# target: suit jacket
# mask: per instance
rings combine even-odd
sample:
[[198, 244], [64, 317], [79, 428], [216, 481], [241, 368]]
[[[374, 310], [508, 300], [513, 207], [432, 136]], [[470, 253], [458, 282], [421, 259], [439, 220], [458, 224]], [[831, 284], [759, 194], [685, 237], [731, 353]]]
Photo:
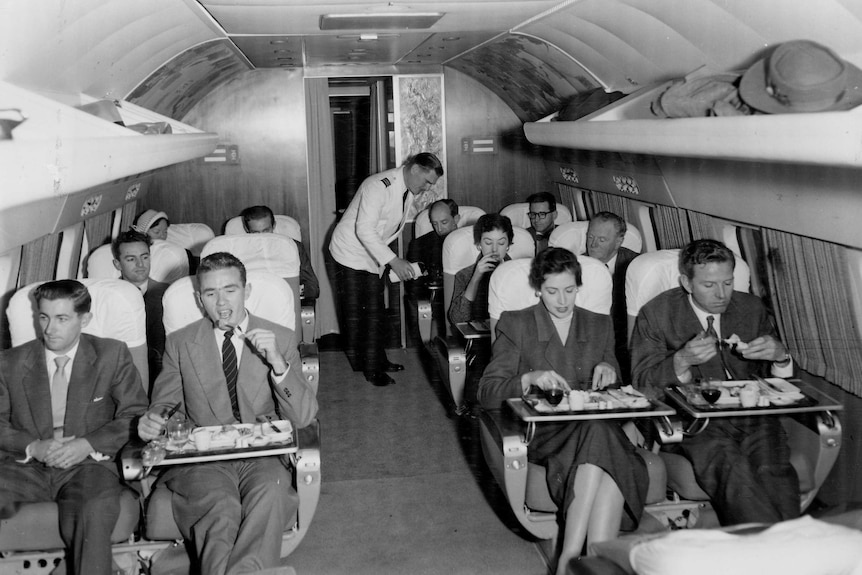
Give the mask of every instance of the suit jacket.
[[548, 247], [548, 243], [550, 236], [553, 231], [557, 226], [555, 225], [549, 230], [543, 234], [539, 235], [535, 228], [531, 226], [527, 228], [527, 230], [533, 238], [535, 245], [535, 255], [542, 251]]
[[442, 249], [445, 238], [438, 235], [434, 230], [412, 240], [409, 245], [406, 257], [409, 262], [420, 262], [424, 264], [427, 275], [405, 283], [405, 290], [410, 297], [416, 298], [427, 294], [427, 285], [429, 281], [435, 280], [442, 284]]
[[[235, 423], [233, 416], [219, 349], [222, 342], [216, 343], [212, 322], [206, 317], [169, 335], [167, 339], [162, 372], [155, 382], [150, 409], [158, 411], [182, 402], [187, 417], [200, 427]], [[275, 333], [280, 351], [290, 366], [287, 374], [276, 386], [272, 380], [270, 367], [245, 340], [240, 361], [237, 383], [237, 391], [242, 423], [254, 423], [258, 416], [273, 416], [290, 420], [299, 428], [309, 424], [317, 413], [318, 403], [313, 391], [301, 375], [301, 365], [294, 331], [250, 314], [248, 329], [267, 329]]]
[[[632, 337], [632, 361], [633, 381], [638, 387], [655, 386], [660, 388], [678, 381], [673, 366], [673, 354], [703, 329], [689, 302], [689, 295], [683, 288], [679, 287], [664, 292], [646, 304], [639, 313]], [[736, 333], [744, 343], [766, 334], [777, 338], [777, 333], [772, 320], [760, 299], [747, 293], [735, 291], [727, 309], [721, 316], [721, 337], [726, 338]], [[736, 379], [747, 379], [753, 374], [767, 376], [771, 362], [759, 361], [749, 361], [734, 353], [724, 352], [726, 363]], [[692, 377], [727, 379], [717, 355], [708, 362], [691, 368]]]
[[630, 378], [630, 360], [628, 348], [628, 326], [625, 291], [625, 281], [627, 269], [630, 263], [639, 254], [621, 246], [618, 250], [614, 270], [612, 271], [613, 283], [611, 315], [615, 334], [617, 358], [620, 364], [622, 380], [628, 382]]
[[493, 348], [493, 356], [481, 379], [478, 396], [482, 406], [491, 409], [498, 409], [507, 398], [522, 396], [521, 377], [524, 373], [541, 370], [554, 370], [567, 380], [575, 388], [588, 389], [592, 378], [593, 370], [598, 363], [605, 362], [618, 369], [614, 353], [614, 338], [610, 317], [575, 307], [574, 317], [565, 346], [561, 342], [551, 318], [541, 302], [524, 310], [503, 312], [496, 327], [497, 335]]
[[[126, 345], [116, 340], [82, 334], [70, 375], [64, 427], [64, 435], [87, 439], [95, 451], [113, 457], [128, 440], [133, 419], [146, 411], [147, 399], [143, 384]], [[0, 462], [24, 458], [27, 445], [34, 441], [53, 438], [53, 429], [50, 384], [42, 340], [34, 340], [0, 353]], [[116, 472], [116, 466], [112, 461], [103, 463]], [[96, 463], [88, 458], [85, 462]]]

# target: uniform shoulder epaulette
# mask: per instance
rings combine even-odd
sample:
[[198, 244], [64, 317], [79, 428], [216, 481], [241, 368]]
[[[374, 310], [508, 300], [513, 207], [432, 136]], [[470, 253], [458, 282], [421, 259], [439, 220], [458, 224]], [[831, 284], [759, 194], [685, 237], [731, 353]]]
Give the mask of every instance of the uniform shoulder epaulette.
[[387, 187], [391, 186], [391, 182], [388, 178], [384, 178], [380, 180], [382, 181], [380, 182], [384, 183], [385, 187]]

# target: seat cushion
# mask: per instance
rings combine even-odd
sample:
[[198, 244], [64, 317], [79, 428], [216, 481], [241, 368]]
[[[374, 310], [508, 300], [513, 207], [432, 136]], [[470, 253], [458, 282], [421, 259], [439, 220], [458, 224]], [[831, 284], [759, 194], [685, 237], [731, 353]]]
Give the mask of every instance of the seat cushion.
[[[41, 502], [23, 505], [15, 516], [0, 521], [0, 551], [38, 551], [63, 548], [64, 544], [60, 536], [59, 529], [57, 505], [53, 502]], [[131, 537], [137, 527], [140, 516], [140, 506], [135, 492], [125, 489], [120, 496], [120, 513], [111, 538], [113, 543], [125, 542]]]

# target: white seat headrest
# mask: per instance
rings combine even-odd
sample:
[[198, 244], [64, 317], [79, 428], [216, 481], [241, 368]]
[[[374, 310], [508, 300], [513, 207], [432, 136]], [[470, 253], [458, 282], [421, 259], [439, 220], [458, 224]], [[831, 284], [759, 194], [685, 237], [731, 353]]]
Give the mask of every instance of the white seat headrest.
[[[146, 317], [143, 298], [140, 290], [131, 283], [118, 279], [84, 279], [79, 281], [86, 286], [91, 296], [91, 307], [92, 319], [81, 331], [96, 336], [117, 339], [124, 342], [129, 348], [146, 345]], [[32, 292], [37, 286], [47, 282], [36, 282], [20, 288], [11, 298], [6, 312], [13, 346], [21, 345], [41, 335], [38, 319], [37, 306]]]
[[220, 252], [227, 252], [232, 254], [242, 261], [248, 272], [255, 271], [268, 271], [282, 278], [298, 277], [300, 265], [297, 245], [291, 238], [277, 234], [243, 234], [218, 236], [209, 241], [201, 252], [202, 259], [213, 253]]
[[[513, 226], [521, 227], [525, 229], [531, 227], [531, 223], [527, 214], [529, 211], [529, 203], [525, 202], [521, 202], [508, 205], [498, 212], [504, 216], [509, 217]], [[567, 206], [557, 203], [556, 208], [557, 214], [554, 221], [558, 225], [571, 222], [573, 221], [571, 212]]]
[[[679, 277], [679, 249], [669, 249], [641, 254], [631, 261], [627, 269], [625, 286], [627, 315], [636, 317], [643, 306], [656, 296], [665, 291], [680, 286]], [[740, 256], [736, 256], [736, 260], [734, 272], [734, 290], [744, 292], [750, 292], [750, 269], [748, 265]]]
[[[296, 241], [302, 242], [301, 227], [297, 220], [289, 216], [283, 215], [274, 215], [276, 224], [273, 233], [286, 236]], [[240, 235], [247, 234], [243, 225], [242, 216], [235, 216], [229, 220], [225, 225], [225, 235]]]
[[[586, 239], [589, 225], [589, 221], [576, 221], [559, 225], [553, 230], [549, 239], [548, 247], [562, 247], [578, 255], [586, 253], [587, 243]], [[639, 230], [628, 223], [622, 246], [636, 253], [640, 253], [642, 249], [642, 237]]]
[[[270, 272], [257, 270], [247, 272], [247, 284], [251, 286], [251, 292], [245, 306], [251, 314], [295, 330], [296, 326], [293, 291], [285, 280]], [[163, 298], [164, 313], [163, 318], [166, 334], [172, 333], [202, 318], [205, 314], [196, 295], [197, 283], [196, 278], [186, 277], [175, 282], [167, 289]]]
[[167, 234], [167, 241], [180, 246], [185, 249], [191, 251], [194, 256], [199, 257], [202, 249], [206, 242], [216, 236], [213, 231], [208, 225], [201, 223], [192, 223], [172, 224], [168, 227]]
[[[489, 316], [498, 320], [503, 311], [512, 311], [526, 308], [539, 302], [541, 298], [536, 295], [536, 290], [529, 285], [529, 275], [532, 259], [523, 258], [502, 263], [492, 274], [489, 286]], [[578, 259], [582, 273], [582, 284], [576, 296], [575, 306], [604, 315], [609, 315], [612, 301], [612, 275], [605, 265], [596, 259], [579, 255]]]

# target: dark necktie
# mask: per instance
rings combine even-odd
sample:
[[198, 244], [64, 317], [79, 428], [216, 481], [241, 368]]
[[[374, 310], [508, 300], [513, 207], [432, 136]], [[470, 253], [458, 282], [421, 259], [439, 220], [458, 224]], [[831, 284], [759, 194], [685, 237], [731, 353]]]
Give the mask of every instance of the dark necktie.
[[726, 359], [724, 353], [724, 347], [714, 327], [714, 316], [710, 315], [706, 317], [707, 323], [706, 333], [715, 339], [718, 351], [719, 360], [727, 378], [731, 381], [735, 379], [733, 371], [729, 367], [726, 362]]
[[65, 373], [65, 367], [70, 358], [64, 355], [55, 357], [54, 361], [57, 368], [52, 378], [51, 389], [51, 397], [53, 424], [54, 429], [61, 429], [64, 425], [65, 412], [68, 390], [68, 382]]
[[233, 414], [234, 418], [239, 422], [241, 421], [237, 392], [237, 383], [238, 367], [236, 351], [231, 341], [234, 329], [225, 332], [222, 348], [222, 355], [223, 369], [225, 376]]

